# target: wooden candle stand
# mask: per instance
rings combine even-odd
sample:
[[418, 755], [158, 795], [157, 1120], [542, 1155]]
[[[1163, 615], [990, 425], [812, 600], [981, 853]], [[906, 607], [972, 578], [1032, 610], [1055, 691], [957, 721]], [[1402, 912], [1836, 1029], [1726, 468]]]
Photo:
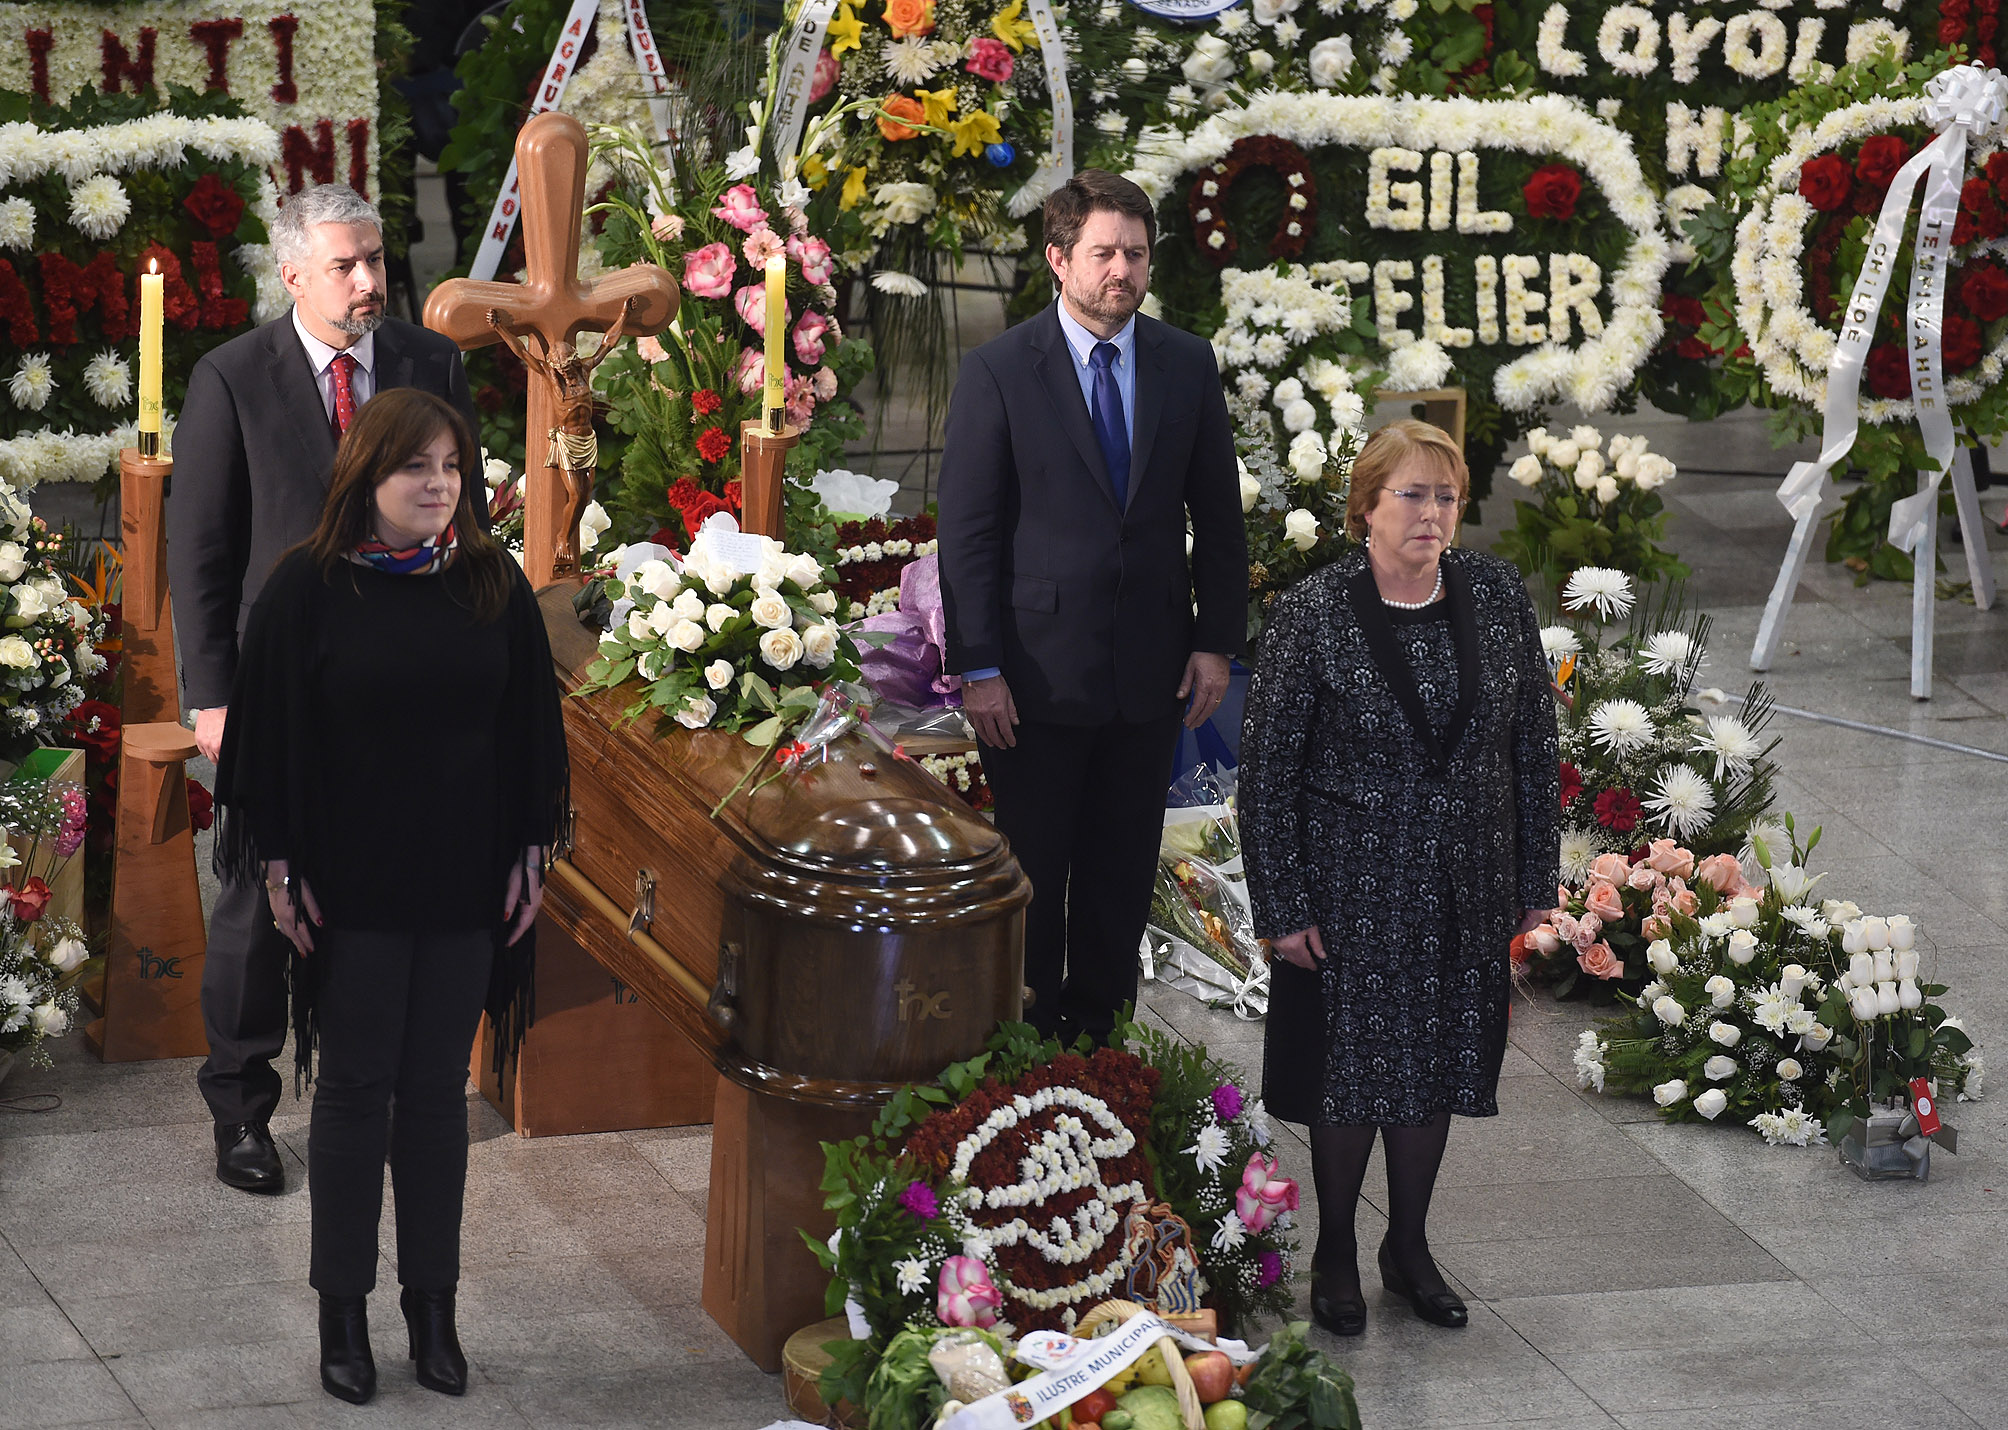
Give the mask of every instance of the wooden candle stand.
[[208, 1051], [199, 1002], [206, 939], [186, 790], [185, 762], [198, 753], [193, 735], [179, 724], [171, 601], [165, 567], [164, 500], [173, 462], [127, 449], [121, 453], [121, 525], [124, 547], [121, 608], [124, 676], [111, 935], [105, 973], [84, 988], [85, 1002], [96, 1017], [85, 1029], [86, 1044], [107, 1062], [196, 1055]]
[[800, 431], [787, 425], [771, 433], [759, 419], [750, 419], [742, 424], [741, 501], [740, 529], [780, 540], [784, 538], [784, 476], [786, 454], [800, 442]]

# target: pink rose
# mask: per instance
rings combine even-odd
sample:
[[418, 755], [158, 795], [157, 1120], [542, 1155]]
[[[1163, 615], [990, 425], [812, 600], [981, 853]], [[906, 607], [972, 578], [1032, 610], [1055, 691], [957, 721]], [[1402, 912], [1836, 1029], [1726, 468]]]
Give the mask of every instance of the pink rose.
[[1600, 880], [1593, 880], [1589, 887], [1586, 898], [1586, 904], [1591, 914], [1604, 921], [1614, 921], [1622, 918], [1624, 911], [1621, 895], [1613, 884]]
[[797, 234], [786, 240], [786, 251], [799, 264], [804, 281], [813, 285], [827, 285], [831, 280], [831, 251], [827, 242], [818, 238]]
[[1663, 914], [1657, 913], [1644, 919], [1641, 926], [1641, 936], [1649, 940], [1653, 940], [1670, 937], [1672, 929], [1670, 919]]
[[757, 271], [764, 272], [768, 259], [785, 252], [783, 240], [763, 223], [751, 231], [742, 244], [742, 252], [747, 263]]
[[814, 310], [804, 314], [793, 329], [793, 344], [796, 355], [805, 366], [822, 362], [825, 350], [824, 337], [834, 326], [830, 319]]
[[1551, 924], [1543, 923], [1528, 933], [1527, 940], [1543, 956], [1555, 954], [1561, 946], [1563, 940]]
[[651, 232], [658, 241], [671, 242], [681, 239], [685, 228], [685, 221], [681, 215], [672, 213], [656, 217], [651, 224]]
[[1627, 887], [1639, 891], [1655, 890], [1664, 884], [1665, 876], [1643, 861], [1633, 867], [1627, 880]]
[[1582, 970], [1594, 977], [1607, 980], [1621, 976], [1623, 972], [1623, 965], [1606, 942], [1598, 941], [1579, 953], [1577, 961]]
[[1709, 885], [1726, 898], [1734, 897], [1744, 882], [1740, 863], [1735, 856], [1724, 853], [1711, 856], [1701, 861], [1697, 873], [1698, 880]]
[[1673, 891], [1672, 898], [1673, 909], [1682, 915], [1690, 917], [1694, 915], [1698, 906], [1698, 898], [1692, 889], [1682, 887]]
[[812, 378], [812, 387], [818, 400], [825, 403], [836, 396], [838, 388], [838, 377], [829, 366], [822, 366], [817, 369]]
[[1650, 849], [1645, 861], [1652, 868], [1665, 875], [1685, 879], [1693, 876], [1695, 862], [1693, 853], [1679, 846], [1673, 839], [1659, 839], [1651, 842]]
[[938, 1280], [937, 1314], [943, 1325], [987, 1328], [996, 1323], [1003, 1300], [983, 1263], [975, 1258], [963, 1255], [954, 1255], [944, 1261]]
[[1259, 1233], [1267, 1229], [1282, 1212], [1296, 1210], [1299, 1205], [1298, 1186], [1293, 1180], [1279, 1177], [1277, 1160], [1256, 1153], [1252, 1155], [1244, 1171], [1241, 1185], [1235, 1195], [1236, 1213], [1242, 1224], [1252, 1232]]
[[710, 299], [730, 296], [732, 281], [736, 273], [737, 262], [730, 248], [722, 242], [715, 242], [684, 255], [683, 288], [694, 297]]
[[1007, 82], [1013, 73], [1015, 62], [1010, 49], [998, 40], [986, 36], [971, 41], [969, 55], [964, 65], [968, 72], [978, 77], [998, 83]]
[[668, 354], [657, 337], [647, 336], [637, 340], [637, 350], [644, 359], [652, 364], [667, 360]]
[[820, 51], [815, 62], [808, 102], [812, 106], [830, 93], [838, 78], [840, 69], [839, 63], [827, 47]]
[[740, 391], [749, 395], [760, 391], [764, 381], [764, 358], [762, 352], [750, 347], [743, 349], [734, 370], [734, 379]]
[[1628, 875], [1630, 866], [1629, 862], [1622, 854], [1608, 853], [1598, 856], [1589, 867], [1589, 873], [1592, 878], [1601, 879], [1614, 884], [1623, 882]]
[[1562, 940], [1580, 950], [1588, 947], [1596, 938], [1602, 927], [1601, 917], [1593, 913], [1584, 914], [1580, 918], [1558, 910], [1550, 917], [1556, 932]]
[[[764, 338], [766, 329], [766, 307], [764, 283], [743, 285], [734, 296], [735, 307], [744, 322]], [[791, 317], [790, 310], [783, 303], [784, 323]]]
[[749, 232], [766, 222], [768, 216], [760, 206], [757, 193], [750, 185], [741, 183], [727, 190], [721, 195], [720, 204], [711, 211], [713, 215], [743, 232]]

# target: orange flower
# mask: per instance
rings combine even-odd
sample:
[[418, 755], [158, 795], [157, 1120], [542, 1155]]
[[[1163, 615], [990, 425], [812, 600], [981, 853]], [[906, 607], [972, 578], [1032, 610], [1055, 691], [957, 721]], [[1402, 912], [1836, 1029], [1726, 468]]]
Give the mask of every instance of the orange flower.
[[883, 18], [892, 35], [898, 39], [912, 34], [922, 36], [932, 33], [935, 27], [933, 0], [887, 0]]
[[925, 121], [925, 109], [919, 101], [905, 95], [895, 94], [883, 101], [881, 107], [884, 112], [876, 120], [880, 132], [887, 141], [895, 142], [915, 138], [919, 131], [896, 120]]

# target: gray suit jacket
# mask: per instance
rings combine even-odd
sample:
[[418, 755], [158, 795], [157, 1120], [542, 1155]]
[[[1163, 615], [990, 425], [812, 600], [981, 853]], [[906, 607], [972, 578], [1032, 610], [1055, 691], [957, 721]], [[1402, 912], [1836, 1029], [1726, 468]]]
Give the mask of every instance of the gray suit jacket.
[[[167, 559], [181, 662], [183, 701], [188, 708], [212, 708], [229, 702], [243, 621], [281, 554], [310, 535], [320, 516], [335, 453], [335, 436], [290, 312], [209, 352], [194, 366], [173, 441], [174, 472], [167, 505]], [[455, 404], [477, 434], [480, 430], [459, 351], [447, 337], [389, 318], [375, 334], [376, 391], [405, 386], [431, 392]], [[485, 488], [477, 471], [462, 476], [476, 483], [476, 508], [485, 511]]]

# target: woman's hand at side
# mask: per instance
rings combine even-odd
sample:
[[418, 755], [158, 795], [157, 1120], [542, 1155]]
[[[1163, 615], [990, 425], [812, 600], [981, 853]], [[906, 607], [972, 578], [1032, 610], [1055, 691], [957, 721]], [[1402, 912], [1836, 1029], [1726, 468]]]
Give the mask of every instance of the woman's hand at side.
[[507, 944], [512, 946], [521, 939], [534, 923], [541, 908], [544, 892], [542, 864], [543, 850], [541, 846], [530, 846], [525, 848], [520, 859], [512, 864], [506, 889], [503, 916], [511, 925]]
[[1313, 926], [1288, 936], [1269, 940], [1272, 954], [1282, 957], [1286, 961], [1305, 970], [1315, 970], [1316, 962], [1323, 962], [1326, 957], [1317, 926]]
[[314, 945], [311, 929], [323, 923], [321, 912], [309, 886], [303, 881], [298, 884], [296, 902], [293, 889], [288, 887], [288, 863], [284, 860], [272, 860], [267, 863], [264, 877], [270, 910], [276, 925], [303, 957], [312, 952]]

